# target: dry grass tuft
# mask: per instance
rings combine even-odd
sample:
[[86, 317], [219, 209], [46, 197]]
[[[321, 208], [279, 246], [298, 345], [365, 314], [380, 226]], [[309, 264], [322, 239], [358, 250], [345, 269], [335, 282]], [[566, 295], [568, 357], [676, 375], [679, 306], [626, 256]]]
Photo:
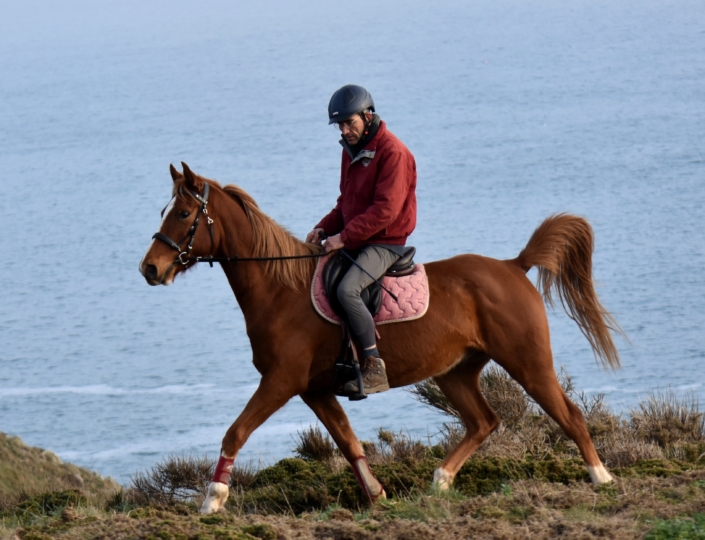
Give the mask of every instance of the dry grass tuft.
[[132, 478], [128, 496], [133, 502], [141, 504], [156, 504], [167, 505], [190, 500], [196, 496], [204, 494], [211, 478], [215, 467], [215, 460], [205, 456], [172, 456], [159, 463], [146, 473], [139, 472]]
[[518, 425], [533, 410], [533, 403], [520, 386], [505, 371], [495, 364], [490, 364], [483, 372], [480, 379], [480, 388], [490, 406], [497, 414], [505, 425], [510, 428]]
[[297, 433], [297, 439], [294, 451], [297, 456], [305, 460], [327, 462], [331, 460], [339, 454], [337, 447], [327, 433], [323, 434], [318, 426], [310, 426]]
[[384, 464], [421, 461], [427, 457], [429, 453], [429, 447], [405, 434], [401, 432], [395, 433], [388, 430], [379, 429], [377, 433], [378, 443], [368, 443], [366, 447], [366, 452], [371, 463], [376, 464]]
[[[132, 478], [130, 486], [123, 498], [128, 503], [134, 505], [172, 505], [189, 501], [205, 495], [215, 469], [216, 461], [208, 456], [169, 456], [163, 461], [156, 464], [148, 472], [139, 472]], [[255, 468], [252, 464], [237, 465], [233, 467], [230, 485], [233, 489], [242, 489], [248, 487], [254, 480], [257, 473]]]
[[660, 392], [650, 393], [645, 401], [641, 401], [638, 407], [630, 411], [630, 427], [639, 438], [657, 444], [664, 449], [679, 442], [700, 442], [705, 441], [705, 419], [699, 409], [699, 404], [692, 392], [680, 399], [670, 389], [666, 392]]
[[460, 421], [460, 415], [458, 411], [447, 399], [433, 379], [428, 379], [416, 384], [408, 390], [414, 397], [422, 403], [454, 418]]

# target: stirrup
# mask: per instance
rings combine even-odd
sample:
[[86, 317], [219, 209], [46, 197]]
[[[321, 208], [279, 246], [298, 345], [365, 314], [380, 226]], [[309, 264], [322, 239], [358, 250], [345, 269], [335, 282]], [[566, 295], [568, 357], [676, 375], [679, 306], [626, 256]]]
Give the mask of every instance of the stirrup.
[[364, 389], [364, 385], [360, 363], [353, 345], [353, 364], [354, 366], [358, 384], [358, 391], [352, 394], [347, 396], [350, 401], [358, 401], [366, 399], [368, 397]]

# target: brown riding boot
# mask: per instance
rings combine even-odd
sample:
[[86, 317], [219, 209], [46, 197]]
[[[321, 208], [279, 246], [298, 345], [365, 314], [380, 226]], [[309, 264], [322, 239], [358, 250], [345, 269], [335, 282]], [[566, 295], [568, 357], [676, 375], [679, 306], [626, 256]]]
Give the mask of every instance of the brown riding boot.
[[[390, 389], [386, 374], [384, 361], [381, 358], [370, 356], [364, 360], [362, 368], [362, 376], [365, 394], [372, 394], [385, 391]], [[358, 380], [355, 378], [345, 384], [344, 391], [348, 394], [358, 393]]]

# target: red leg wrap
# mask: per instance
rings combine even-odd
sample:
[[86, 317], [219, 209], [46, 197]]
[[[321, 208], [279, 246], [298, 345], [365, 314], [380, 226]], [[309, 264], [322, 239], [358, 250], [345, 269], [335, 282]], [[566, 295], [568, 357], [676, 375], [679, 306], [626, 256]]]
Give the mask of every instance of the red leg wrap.
[[221, 455], [219, 458], [212, 480], [214, 482], [219, 482], [229, 486], [229, 484], [234, 462], [234, 459], [230, 459], [226, 458]]

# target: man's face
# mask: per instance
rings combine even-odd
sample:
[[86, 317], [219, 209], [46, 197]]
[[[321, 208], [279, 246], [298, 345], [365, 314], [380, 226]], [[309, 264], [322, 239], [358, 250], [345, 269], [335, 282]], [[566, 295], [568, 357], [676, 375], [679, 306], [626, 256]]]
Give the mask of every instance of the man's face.
[[[363, 135], [365, 130], [365, 122], [363, 122], [362, 118], [359, 114], [355, 114], [354, 116], [337, 124], [342, 136], [350, 146], [357, 144]], [[372, 118], [372, 113], [366, 113], [367, 122]]]

